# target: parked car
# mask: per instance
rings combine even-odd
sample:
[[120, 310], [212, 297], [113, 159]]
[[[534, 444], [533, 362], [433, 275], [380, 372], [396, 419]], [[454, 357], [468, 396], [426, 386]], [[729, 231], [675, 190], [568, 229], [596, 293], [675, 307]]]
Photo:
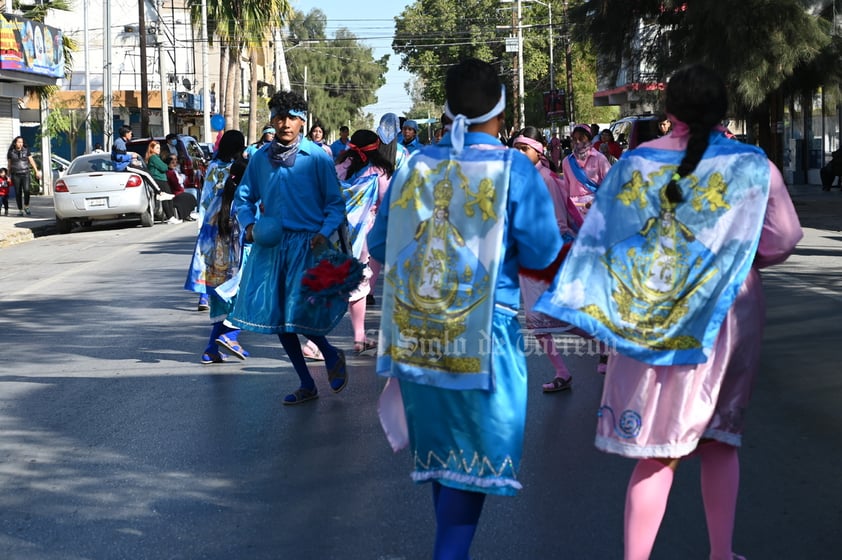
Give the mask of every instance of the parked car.
[[[182, 172], [193, 181], [191, 186], [200, 189], [202, 185], [207, 164], [203, 150], [196, 139], [188, 135], [178, 134], [177, 139], [179, 156], [187, 155], [186, 165], [182, 165]], [[171, 150], [166, 142], [165, 137], [148, 138], [134, 138], [126, 143], [127, 151], [138, 153], [145, 157], [149, 144], [153, 139], [161, 144], [161, 158], [165, 161]]]
[[139, 219], [142, 226], [151, 227], [157, 219], [161, 218], [160, 202], [156, 200], [157, 184], [146, 170], [145, 163], [140, 162], [137, 168], [131, 167], [126, 171], [115, 171], [109, 152], [79, 156], [72, 161], [64, 176], [58, 179], [54, 186], [54, 202], [57, 231], [61, 234], [69, 233], [75, 221], [88, 225], [96, 220]]
[[[66, 171], [69, 167], [71, 162], [55, 154], [51, 154], [52, 184], [55, 185], [59, 178], [63, 176]], [[45, 193], [43, 187], [35, 175], [34, 170], [32, 170], [30, 181], [30, 193], [36, 195]], [[43, 171], [42, 158], [40, 153], [32, 153], [38, 169]]]
[[213, 157], [214, 151], [214, 143], [210, 142], [200, 142], [199, 144], [202, 150], [205, 155], [206, 162], [210, 162]]
[[658, 134], [658, 116], [654, 114], [649, 113], [640, 115], [624, 117], [613, 122], [609, 127], [615, 139], [624, 150], [633, 149], [642, 143], [657, 138]]

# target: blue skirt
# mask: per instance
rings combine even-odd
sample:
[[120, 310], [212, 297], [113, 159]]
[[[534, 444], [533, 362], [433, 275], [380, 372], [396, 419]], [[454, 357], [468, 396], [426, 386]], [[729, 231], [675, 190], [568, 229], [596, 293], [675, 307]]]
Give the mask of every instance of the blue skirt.
[[296, 333], [306, 335], [326, 335], [338, 324], [348, 308], [348, 298], [339, 296], [317, 305], [310, 303], [302, 294], [302, 280], [304, 272], [318, 263], [310, 248], [310, 240], [316, 234], [309, 232], [284, 232], [278, 244], [271, 246], [254, 244], [244, 266], [235, 305], [227, 320], [235, 326], [249, 331], [268, 334], [283, 333]]
[[503, 310], [498, 305], [493, 316], [492, 369], [494, 382], [492, 391], [478, 390], [451, 390], [401, 380], [400, 387], [406, 415], [414, 467], [412, 478], [417, 482], [435, 480], [446, 486], [464, 490], [501, 495], [513, 495], [522, 487], [517, 478], [522, 454], [527, 402], [527, 373], [520, 325], [513, 311]]

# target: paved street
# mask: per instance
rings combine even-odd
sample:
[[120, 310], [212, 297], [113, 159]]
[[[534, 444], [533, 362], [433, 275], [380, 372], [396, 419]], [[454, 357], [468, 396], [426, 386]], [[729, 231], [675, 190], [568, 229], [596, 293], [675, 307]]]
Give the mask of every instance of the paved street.
[[[377, 422], [375, 402], [383, 382], [372, 373], [372, 358], [352, 358], [349, 388], [338, 396], [328, 392], [323, 366], [315, 369], [322, 397], [310, 406], [282, 407], [278, 399], [297, 383], [274, 338], [246, 333], [241, 339], [254, 356], [247, 361], [206, 367], [197, 362], [208, 332], [206, 317], [195, 311], [196, 297], [181, 290], [195, 233], [195, 225], [101, 228], [60, 236], [50, 235], [2, 247], [9, 235], [29, 224], [49, 232], [50, 201], [38, 196], [33, 218], [0, 218], [0, 333], [0, 560], [198, 559], [411, 560], [429, 558], [434, 526], [429, 488], [411, 484], [409, 454], [391, 452]], [[752, 560], [817, 558], [830, 560], [842, 557], [842, 387], [837, 356], [842, 295], [842, 192], [798, 187], [793, 196], [807, 229], [805, 238], [790, 261], [763, 274], [769, 303], [762, 371], [748, 418], [734, 549]], [[595, 358], [569, 338], [574, 387], [570, 393], [541, 395], [540, 383], [550, 377], [546, 358], [530, 355], [530, 397], [522, 492], [517, 498], [489, 498], [472, 551], [474, 560], [612, 559], [621, 558], [623, 498], [632, 461], [597, 453], [592, 444], [601, 383]], [[653, 559], [704, 559], [708, 554], [696, 461], [681, 465]], [[346, 317], [331, 339], [348, 350], [353, 340]], [[371, 328], [377, 328], [378, 307], [369, 316]]]

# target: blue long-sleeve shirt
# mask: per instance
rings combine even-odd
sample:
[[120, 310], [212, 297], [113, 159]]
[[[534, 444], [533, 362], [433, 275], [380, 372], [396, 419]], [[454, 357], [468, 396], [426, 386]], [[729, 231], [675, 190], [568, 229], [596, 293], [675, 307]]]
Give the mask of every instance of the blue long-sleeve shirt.
[[127, 148], [125, 140], [121, 137], [118, 137], [114, 142], [112, 147], [111, 158], [114, 163], [114, 167], [116, 171], [125, 171], [134, 158], [127, 152]]
[[345, 219], [345, 204], [332, 160], [320, 146], [302, 137], [294, 165], [288, 168], [275, 164], [269, 160], [269, 147], [259, 150], [251, 156], [244, 176], [239, 185], [235, 199], [239, 221], [244, 229], [256, 221], [259, 207], [261, 215], [279, 218], [286, 231], [319, 233], [328, 238]]

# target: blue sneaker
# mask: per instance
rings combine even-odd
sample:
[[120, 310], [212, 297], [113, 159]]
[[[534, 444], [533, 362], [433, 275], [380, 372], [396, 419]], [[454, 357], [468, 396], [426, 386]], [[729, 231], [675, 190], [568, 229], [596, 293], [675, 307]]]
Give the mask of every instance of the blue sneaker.
[[200, 294], [197, 310], [201, 312], [202, 311], [207, 311], [210, 309], [209, 304], [209, 296], [206, 294]]

